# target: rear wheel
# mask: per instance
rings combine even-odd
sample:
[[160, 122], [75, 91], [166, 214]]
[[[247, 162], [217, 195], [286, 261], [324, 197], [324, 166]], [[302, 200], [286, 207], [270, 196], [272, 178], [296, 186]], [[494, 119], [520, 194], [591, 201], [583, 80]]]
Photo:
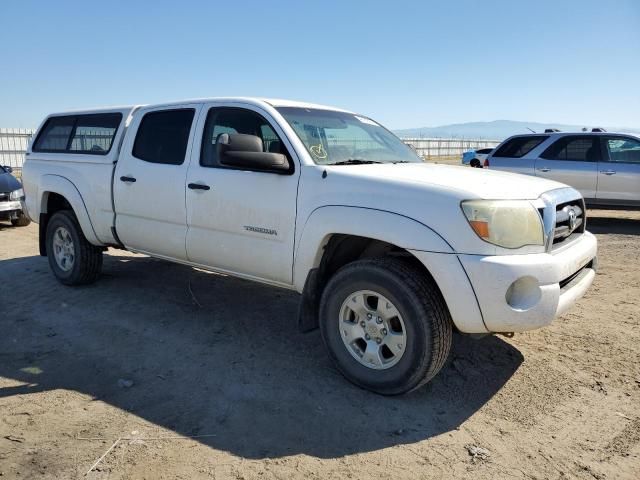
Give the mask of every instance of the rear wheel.
[[31, 223], [28, 217], [22, 212], [21, 211], [17, 219], [11, 219], [11, 224], [15, 227], [22, 227], [27, 226]]
[[46, 249], [50, 267], [58, 280], [65, 285], [80, 285], [94, 282], [100, 274], [102, 266], [102, 249], [88, 242], [83, 233], [73, 212], [66, 210], [55, 213], [47, 224], [46, 237]]
[[322, 335], [331, 357], [341, 372], [352, 382], [364, 388], [385, 395], [403, 394], [419, 387], [435, 376], [445, 363], [451, 346], [452, 324], [446, 305], [436, 285], [427, 274], [410, 263], [396, 258], [363, 259], [349, 264], [342, 268], [332, 277], [323, 293], [320, 310], [320, 323]]

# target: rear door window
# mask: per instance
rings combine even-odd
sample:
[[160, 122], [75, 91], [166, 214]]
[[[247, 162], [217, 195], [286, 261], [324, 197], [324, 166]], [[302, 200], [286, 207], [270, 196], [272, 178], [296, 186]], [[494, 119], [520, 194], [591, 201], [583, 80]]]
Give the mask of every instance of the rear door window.
[[184, 162], [191, 128], [195, 112], [195, 109], [174, 109], [170, 110], [156, 111], [145, 114], [138, 128], [132, 154], [138, 159], [153, 163], [176, 165], [180, 165]]
[[548, 136], [540, 135], [536, 136], [531, 136], [515, 137], [507, 141], [503, 144], [493, 153], [492, 157], [498, 157], [521, 158], [538, 146], [548, 138]]
[[551, 160], [570, 161], [597, 161], [599, 157], [599, 141], [597, 136], [565, 136], [560, 138], [544, 151], [540, 156], [545, 159]]

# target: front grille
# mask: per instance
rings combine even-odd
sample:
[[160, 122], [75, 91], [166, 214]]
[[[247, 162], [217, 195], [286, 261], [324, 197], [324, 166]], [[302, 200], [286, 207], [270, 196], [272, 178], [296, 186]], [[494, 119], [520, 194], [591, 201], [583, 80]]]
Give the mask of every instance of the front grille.
[[9, 193], [0, 193], [0, 202], [4, 201], [8, 201], [9, 199]]
[[586, 218], [584, 201], [581, 199], [577, 199], [570, 201], [556, 205], [555, 225], [553, 233], [553, 240], [552, 244], [557, 245], [585, 232]]
[[566, 245], [579, 238], [584, 234], [586, 225], [586, 207], [583, 199], [577, 191], [569, 187], [548, 191], [540, 197], [536, 204], [544, 225], [546, 251], [548, 252]]

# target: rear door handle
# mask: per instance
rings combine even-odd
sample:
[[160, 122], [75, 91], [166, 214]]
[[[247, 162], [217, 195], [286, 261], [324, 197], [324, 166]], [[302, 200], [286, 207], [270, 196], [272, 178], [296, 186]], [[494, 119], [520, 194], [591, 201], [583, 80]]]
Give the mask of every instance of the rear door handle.
[[136, 178], [128, 176], [122, 176], [121, 175], [120, 180], [124, 182], [132, 183], [136, 182]]
[[549, 168], [545, 167], [537, 169], [542, 172], [549, 172], [550, 170]]
[[604, 170], [606, 171], [601, 171], [602, 174], [608, 175], [612, 175], [616, 174], [616, 171], [610, 170]]
[[188, 186], [189, 189], [196, 190], [210, 190], [210, 186], [203, 184], [193, 183], [189, 183]]

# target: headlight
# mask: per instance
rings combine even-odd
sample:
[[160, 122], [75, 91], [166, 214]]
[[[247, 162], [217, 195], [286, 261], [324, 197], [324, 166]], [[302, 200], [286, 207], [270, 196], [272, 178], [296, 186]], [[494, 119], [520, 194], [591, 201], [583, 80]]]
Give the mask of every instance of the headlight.
[[24, 198], [24, 190], [21, 188], [10, 192], [9, 199], [12, 200], [20, 200], [23, 196]]
[[496, 200], [471, 200], [461, 202], [462, 209], [471, 227], [479, 237], [488, 242], [506, 248], [517, 248], [527, 245], [544, 245], [543, 223], [539, 213], [535, 207], [528, 201]]

